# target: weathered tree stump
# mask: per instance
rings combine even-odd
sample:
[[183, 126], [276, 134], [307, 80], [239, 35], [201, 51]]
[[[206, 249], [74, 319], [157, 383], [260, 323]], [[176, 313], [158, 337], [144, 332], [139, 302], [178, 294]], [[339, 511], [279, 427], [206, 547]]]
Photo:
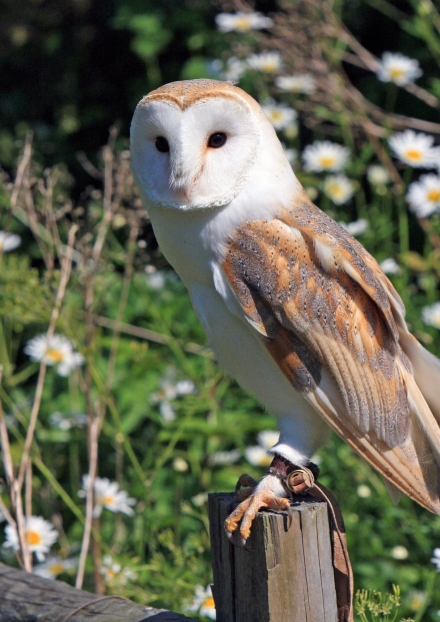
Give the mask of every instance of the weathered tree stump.
[[298, 497], [298, 501], [292, 502], [293, 520], [291, 527], [287, 530], [287, 514], [264, 511], [258, 513], [253, 523], [247, 551], [230, 544], [224, 531], [224, 521], [234, 506], [234, 494], [209, 494], [209, 513], [214, 581], [213, 592], [217, 613], [217, 622], [337, 622], [337, 612], [329, 526], [326, 503], [307, 497]]
[[0, 564], [0, 622], [146, 622], [196, 622], [180, 614], [143, 606], [119, 597], [101, 597], [72, 587], [63, 582], [44, 579], [32, 574]]

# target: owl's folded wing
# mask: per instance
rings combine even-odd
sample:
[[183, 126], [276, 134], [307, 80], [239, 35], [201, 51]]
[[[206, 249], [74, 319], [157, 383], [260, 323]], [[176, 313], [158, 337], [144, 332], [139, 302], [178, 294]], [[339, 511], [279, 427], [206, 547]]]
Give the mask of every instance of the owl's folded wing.
[[403, 305], [392, 285], [371, 256], [338, 225], [310, 203], [304, 202], [284, 211], [278, 219], [250, 222], [239, 228], [231, 239], [222, 267], [240, 305], [245, 319], [259, 332], [270, 354], [293, 385], [339, 435], [398, 488], [428, 509], [440, 514], [440, 429], [413, 377], [410, 364], [400, 345], [399, 334], [407, 332]]

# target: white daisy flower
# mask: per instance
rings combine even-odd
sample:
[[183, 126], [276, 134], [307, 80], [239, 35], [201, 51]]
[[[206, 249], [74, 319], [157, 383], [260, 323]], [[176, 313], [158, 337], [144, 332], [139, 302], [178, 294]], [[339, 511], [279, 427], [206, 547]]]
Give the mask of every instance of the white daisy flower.
[[137, 573], [129, 568], [123, 568], [121, 564], [112, 559], [110, 555], [107, 554], [103, 556], [102, 564], [99, 571], [107, 583], [112, 583], [121, 586], [126, 585], [129, 581], [137, 580]]
[[375, 186], [385, 185], [391, 181], [390, 175], [386, 169], [381, 165], [370, 165], [367, 170], [367, 178], [370, 183]]
[[278, 443], [280, 434], [278, 430], [264, 430], [259, 433], [257, 437], [259, 443], [265, 450], [269, 450]]
[[196, 389], [195, 384], [190, 380], [184, 380], [175, 382], [175, 371], [170, 367], [160, 382], [161, 389], [150, 396], [150, 401], [154, 404], [159, 404], [159, 408], [162, 418], [167, 422], [175, 421], [175, 411], [170, 401], [182, 396], [194, 393]]
[[166, 276], [164, 271], [154, 270], [147, 274], [147, 284], [150, 289], [154, 291], [158, 291], [164, 288], [166, 281]]
[[178, 381], [175, 386], [176, 394], [178, 396], [188, 395], [194, 393], [196, 388], [194, 383], [190, 380], [181, 380], [183, 381]]
[[258, 54], [253, 54], [247, 58], [247, 64], [249, 68], [267, 73], [274, 74], [279, 72], [282, 68], [282, 58], [279, 52], [275, 51], [265, 52]]
[[360, 498], [369, 498], [371, 495], [371, 489], [366, 485], [359, 485], [357, 489], [357, 493]]
[[329, 176], [325, 179], [323, 187], [324, 193], [337, 205], [341, 205], [350, 200], [354, 193], [354, 184], [344, 175], [340, 174], [340, 175]]
[[418, 133], [408, 129], [401, 133], [397, 133], [390, 137], [388, 141], [390, 146], [396, 157], [406, 164], [415, 168], [434, 168], [437, 166], [438, 158], [437, 152], [433, 146], [434, 140], [432, 136], [422, 133]]
[[85, 361], [84, 356], [77, 352], [72, 352], [70, 356], [58, 364], [57, 371], [58, 375], [65, 377], [69, 376], [72, 370], [83, 365]]
[[306, 186], [304, 189], [306, 194], [311, 200], [312, 201], [316, 200], [318, 196], [318, 191], [315, 187], [311, 186]]
[[359, 236], [364, 234], [368, 228], [368, 221], [365, 219], [360, 219], [350, 223], [338, 222], [350, 235], [354, 237]]
[[[119, 484], [116, 482], [112, 482], [107, 478], [101, 478], [97, 477], [94, 481], [94, 504], [93, 516], [98, 517], [102, 514], [103, 507], [115, 513], [120, 512], [124, 513], [130, 516], [134, 515], [133, 507], [138, 501], [134, 498], [129, 498], [127, 492], [119, 489]], [[78, 496], [85, 498], [88, 489], [89, 481], [89, 475], [85, 474], [82, 478], [82, 490], [78, 491]]]
[[382, 270], [385, 274], [397, 275], [401, 273], [401, 269], [398, 263], [392, 258], [388, 258], [384, 260], [379, 264], [379, 265]]
[[319, 172], [326, 171], [339, 172], [344, 168], [348, 160], [350, 153], [349, 149], [338, 144], [327, 141], [315, 141], [312, 145], [308, 145], [305, 149], [302, 156], [304, 161], [304, 170], [309, 171]]
[[215, 602], [209, 585], [205, 588], [200, 585], [195, 585], [195, 592], [193, 602], [188, 606], [183, 609], [189, 613], [197, 613], [210, 619], [215, 620], [216, 618]]
[[56, 579], [57, 576], [63, 573], [68, 572], [77, 567], [78, 563], [75, 559], [66, 559], [56, 556], [50, 556], [41, 564], [40, 564], [33, 569], [33, 574], [48, 579]]
[[405, 546], [397, 545], [391, 551], [391, 555], [394, 559], [399, 560], [403, 560], [407, 558], [408, 556], [408, 551]]
[[255, 466], [268, 466], [272, 463], [272, 458], [262, 446], [258, 445], [256, 446], [248, 447], [245, 451], [245, 456], [249, 463]]
[[3, 232], [5, 231], [0, 231], [0, 251], [4, 252], [8, 252], [20, 246], [21, 242], [21, 238], [19, 235]]
[[79, 353], [74, 351], [74, 347], [71, 341], [67, 337], [60, 335], [54, 335], [48, 340], [46, 334], [41, 334], [29, 340], [23, 351], [35, 362], [43, 362], [49, 366], [57, 365], [57, 374], [65, 377], [69, 375], [74, 368], [83, 365], [85, 358]]
[[279, 104], [275, 102], [269, 102], [261, 107], [275, 129], [280, 130], [284, 129], [295, 124], [297, 117], [297, 112], [293, 109], [284, 104]]
[[[24, 520], [24, 531], [28, 549], [31, 553], [35, 553], [36, 557], [39, 561], [44, 561], [45, 557], [58, 538], [58, 533], [51, 522], [47, 521], [41, 517], [33, 516]], [[15, 527], [8, 524], [5, 528], [5, 541], [2, 545], [6, 548], [11, 548], [16, 551], [20, 550], [18, 534]]]
[[316, 81], [311, 74], [305, 73], [307, 74], [297, 74], [289, 76], [280, 76], [275, 79], [275, 85], [281, 90], [286, 92], [310, 94], [314, 93], [316, 89]]
[[424, 307], [422, 310], [422, 319], [424, 322], [426, 324], [434, 327], [440, 329], [440, 302], [437, 302], [432, 305]]
[[159, 403], [159, 411], [163, 420], [167, 423], [169, 423], [175, 420], [176, 416], [175, 411], [172, 405], [169, 401], [165, 400], [164, 400]]
[[150, 398], [153, 403], [157, 403], [166, 400], [171, 400], [181, 396], [193, 393], [196, 388], [194, 383], [190, 380], [185, 380], [176, 382], [174, 381], [175, 373], [173, 368], [169, 368], [163, 378], [161, 379], [160, 384], [161, 389], [150, 396]]
[[296, 119], [293, 123], [287, 126], [283, 129], [283, 135], [284, 135], [286, 139], [291, 140], [295, 139], [298, 134], [298, 125]]
[[415, 590], [411, 590], [408, 595], [407, 601], [409, 606], [412, 611], [418, 611], [423, 607], [426, 602], [428, 596], [426, 592]]
[[208, 493], [204, 492], [201, 492], [191, 498], [192, 503], [197, 507], [201, 507], [205, 505], [208, 501]]
[[419, 180], [410, 184], [406, 198], [412, 211], [420, 218], [427, 217], [436, 211], [440, 211], [440, 176], [433, 174], [421, 175]]
[[54, 427], [58, 427], [60, 430], [67, 431], [75, 427], [86, 427], [88, 420], [87, 414], [77, 413], [65, 414], [57, 411], [51, 414], [49, 418], [49, 424]]
[[185, 460], [181, 457], [176, 457], [173, 461], [173, 469], [177, 472], [184, 472], [188, 471], [188, 464], [186, 460]]
[[435, 548], [433, 552], [433, 556], [434, 556], [430, 561], [437, 566], [436, 567], [437, 572], [440, 572], [440, 548]]
[[208, 457], [208, 463], [211, 465], [225, 465], [232, 464], [238, 461], [241, 455], [240, 450], [236, 449], [230, 450], [217, 452]]
[[247, 65], [245, 62], [235, 57], [230, 57], [226, 62], [223, 68], [221, 75], [222, 79], [229, 81], [239, 81], [241, 77], [244, 73], [246, 71]]
[[239, 12], [233, 14], [223, 13], [218, 14], [215, 18], [216, 24], [220, 31], [225, 32], [235, 31], [242, 32], [253, 30], [258, 30], [270, 28], [273, 24], [273, 20], [259, 12], [253, 12], [247, 13], [239, 11]]
[[419, 66], [419, 62], [415, 59], [409, 58], [399, 53], [384, 52], [381, 60], [376, 71], [376, 74], [379, 80], [383, 82], [393, 82], [399, 86], [404, 86], [414, 81], [423, 74], [423, 73]]

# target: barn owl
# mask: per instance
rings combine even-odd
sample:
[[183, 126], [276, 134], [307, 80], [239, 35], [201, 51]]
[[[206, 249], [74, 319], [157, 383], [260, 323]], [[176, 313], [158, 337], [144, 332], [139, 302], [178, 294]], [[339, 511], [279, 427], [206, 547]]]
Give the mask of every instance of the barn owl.
[[[132, 168], [161, 250], [187, 288], [195, 310], [222, 368], [255, 396], [277, 418], [281, 437], [271, 451], [287, 464], [307, 466], [313, 453], [324, 443], [331, 428], [382, 475], [394, 500], [402, 491], [430, 511], [440, 515], [440, 397], [440, 360], [423, 348], [407, 329], [404, 305], [390, 281], [361, 244], [311, 202], [295, 176], [273, 128], [258, 103], [244, 91], [230, 83], [211, 80], [195, 80], [170, 83], [146, 95], [137, 106], [131, 126]], [[276, 471], [265, 476], [225, 522], [229, 537], [237, 530], [243, 544], [248, 538], [253, 517], [261, 506], [279, 510], [290, 506], [283, 480]]]

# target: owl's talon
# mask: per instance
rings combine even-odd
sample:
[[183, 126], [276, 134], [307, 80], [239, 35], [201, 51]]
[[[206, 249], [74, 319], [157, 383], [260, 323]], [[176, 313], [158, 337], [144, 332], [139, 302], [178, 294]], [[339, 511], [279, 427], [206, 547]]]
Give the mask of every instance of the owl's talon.
[[246, 541], [239, 537], [238, 532], [239, 531], [230, 532], [226, 530], [225, 531], [230, 544], [238, 548], [242, 548], [246, 550], [250, 550], [244, 545], [246, 545]]
[[266, 508], [274, 510], [287, 511], [288, 517], [288, 524], [289, 528], [293, 519], [293, 514], [291, 509], [289, 499], [277, 496], [272, 490], [265, 488], [259, 490], [255, 490], [231, 512], [225, 522], [225, 530], [229, 540], [234, 544], [237, 544], [237, 540], [233, 541], [233, 534], [238, 530], [241, 544], [244, 549], [246, 542], [250, 534], [250, 528], [257, 512], [262, 508]]

